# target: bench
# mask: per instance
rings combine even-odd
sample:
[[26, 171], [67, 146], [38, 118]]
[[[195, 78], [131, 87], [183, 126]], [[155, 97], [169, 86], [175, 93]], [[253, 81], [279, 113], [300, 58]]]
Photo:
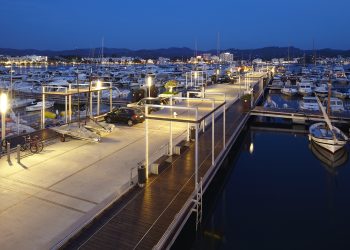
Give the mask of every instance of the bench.
[[151, 164], [151, 173], [158, 175], [159, 174], [167, 167], [171, 164], [166, 160], [170, 157], [166, 155], [163, 155]]
[[174, 149], [174, 153], [178, 155], [179, 155], [185, 151], [189, 146], [189, 142], [185, 141], [187, 140], [183, 140], [181, 141], [177, 144], [175, 145]]

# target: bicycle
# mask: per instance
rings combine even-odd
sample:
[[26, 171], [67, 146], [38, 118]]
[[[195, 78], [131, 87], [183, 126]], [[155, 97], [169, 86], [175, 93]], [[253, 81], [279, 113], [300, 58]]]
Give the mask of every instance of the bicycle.
[[1, 153], [6, 153], [7, 149], [7, 145], [8, 141], [5, 139], [4, 138], [1, 142]]
[[24, 151], [28, 149], [33, 153], [38, 153], [42, 151], [44, 146], [42, 141], [40, 140], [38, 136], [34, 136], [33, 138], [29, 135], [27, 136], [23, 136], [24, 140], [25, 140], [24, 144], [21, 145], [20, 148], [21, 151]]

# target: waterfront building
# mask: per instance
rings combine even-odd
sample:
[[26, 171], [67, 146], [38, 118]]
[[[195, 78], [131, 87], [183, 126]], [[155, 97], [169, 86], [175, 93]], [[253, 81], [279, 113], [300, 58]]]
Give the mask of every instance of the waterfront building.
[[223, 52], [225, 53], [221, 53], [219, 57], [220, 57], [220, 62], [227, 63], [231, 63], [233, 60], [233, 54], [232, 54], [228, 52]]

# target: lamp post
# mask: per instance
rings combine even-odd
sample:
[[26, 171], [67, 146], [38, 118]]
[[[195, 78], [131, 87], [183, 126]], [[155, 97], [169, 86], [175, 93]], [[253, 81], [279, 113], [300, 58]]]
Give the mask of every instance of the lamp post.
[[1, 121], [2, 121], [1, 126], [1, 141], [2, 143], [4, 139], [5, 141], [6, 126], [5, 121], [7, 108], [8, 104], [7, 105], [8, 100], [7, 99], [7, 95], [5, 93], [1, 93], [0, 98], [0, 103]]
[[101, 114], [100, 113], [100, 90], [102, 86], [102, 84], [100, 80], [98, 80], [96, 84], [97, 92], [97, 115]]
[[194, 86], [197, 86], [197, 84], [198, 72], [196, 71], [194, 71]]
[[152, 78], [150, 75], [148, 75], [147, 80], [147, 84], [149, 91], [149, 97], [151, 97], [151, 92]]

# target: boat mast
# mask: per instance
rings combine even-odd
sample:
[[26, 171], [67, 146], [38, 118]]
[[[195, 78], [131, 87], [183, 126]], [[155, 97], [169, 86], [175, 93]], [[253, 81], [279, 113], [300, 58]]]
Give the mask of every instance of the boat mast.
[[102, 42], [101, 40], [102, 45], [101, 50], [101, 66], [103, 64], [103, 60], [104, 46], [104, 37], [102, 37]]
[[327, 114], [329, 117], [330, 113], [330, 108], [331, 92], [332, 85], [331, 82], [331, 77], [329, 77], [328, 86], [328, 95], [327, 110]]

